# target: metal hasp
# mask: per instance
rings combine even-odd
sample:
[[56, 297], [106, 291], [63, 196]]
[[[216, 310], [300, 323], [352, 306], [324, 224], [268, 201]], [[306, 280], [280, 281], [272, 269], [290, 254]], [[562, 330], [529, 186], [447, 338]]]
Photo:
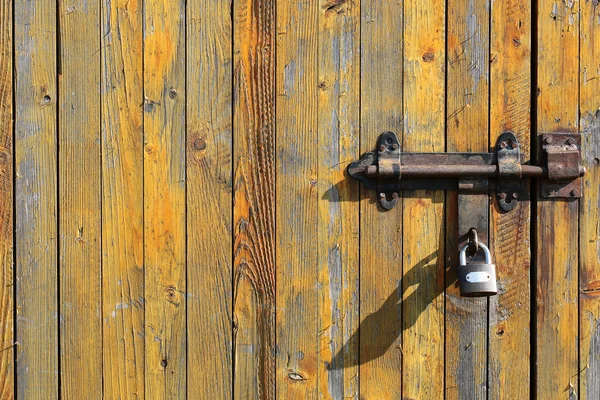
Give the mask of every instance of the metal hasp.
[[396, 133], [385, 132], [379, 136], [376, 151], [366, 153], [357, 161], [351, 163], [347, 170], [351, 177], [362, 182], [366, 189], [377, 190], [380, 204], [386, 210], [392, 209], [398, 201], [400, 191], [406, 189], [460, 189], [464, 192], [482, 193], [494, 188], [502, 210], [508, 211], [514, 208], [518, 200], [523, 194], [522, 179], [527, 178], [541, 178], [541, 197], [581, 198], [582, 188], [581, 176], [585, 173], [585, 169], [581, 164], [581, 136], [576, 133], [543, 133], [542, 138], [541, 166], [525, 163], [517, 138], [512, 132], [505, 132], [499, 137], [494, 153], [402, 153]]

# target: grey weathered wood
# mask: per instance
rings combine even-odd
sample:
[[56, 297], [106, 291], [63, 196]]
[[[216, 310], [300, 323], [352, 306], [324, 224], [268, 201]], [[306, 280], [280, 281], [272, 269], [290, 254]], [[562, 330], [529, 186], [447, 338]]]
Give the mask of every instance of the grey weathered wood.
[[58, 333], [59, 325], [58, 316], [57, 247], [58, 243], [57, 220], [57, 109], [58, 94], [56, 40], [56, 2], [47, 0], [33, 2], [18, 3], [15, 12], [15, 93], [16, 97], [15, 150], [15, 188], [16, 280], [16, 297], [15, 302], [18, 311], [16, 324], [17, 356], [17, 393], [20, 398], [58, 398], [59, 364]]

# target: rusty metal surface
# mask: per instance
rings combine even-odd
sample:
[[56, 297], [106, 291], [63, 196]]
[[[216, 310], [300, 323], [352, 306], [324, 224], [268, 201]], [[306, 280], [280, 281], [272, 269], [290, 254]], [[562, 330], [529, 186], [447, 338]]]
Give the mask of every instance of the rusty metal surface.
[[578, 198], [582, 196], [582, 181], [581, 176], [585, 174], [585, 169], [582, 165], [581, 160], [581, 135], [578, 133], [543, 133], [541, 142], [542, 156], [542, 160], [547, 166], [548, 171], [544, 179], [540, 183], [540, 196], [550, 198]]
[[[380, 205], [387, 210], [393, 208], [397, 202], [401, 189], [457, 189], [460, 184], [454, 180], [475, 179], [494, 179], [489, 184], [490, 188], [495, 187], [500, 208], [505, 211], [513, 209], [520, 198], [527, 195], [523, 189], [523, 178], [542, 178], [541, 191], [542, 197], [580, 197], [582, 193], [581, 178], [585, 171], [581, 164], [580, 148], [581, 140], [579, 134], [561, 133], [543, 134], [543, 160], [540, 166], [525, 164], [516, 136], [511, 132], [504, 132], [499, 138], [494, 153], [402, 153], [399, 141], [393, 132], [384, 132], [378, 139], [376, 151], [366, 153], [358, 160], [349, 165], [347, 171], [351, 177], [362, 182], [366, 189], [377, 190]], [[461, 187], [463, 191], [469, 191], [469, 185], [463, 182]], [[475, 191], [482, 191], [477, 186], [470, 186]]]

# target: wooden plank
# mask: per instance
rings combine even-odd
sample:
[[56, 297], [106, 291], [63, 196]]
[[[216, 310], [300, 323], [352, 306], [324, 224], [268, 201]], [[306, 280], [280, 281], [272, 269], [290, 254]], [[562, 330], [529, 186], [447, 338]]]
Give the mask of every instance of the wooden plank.
[[56, 5], [52, 0], [34, 3], [23, 4], [15, 9], [15, 93], [16, 97], [15, 154], [16, 179], [15, 183], [16, 241], [20, 244], [16, 248], [16, 305], [18, 310], [16, 340], [21, 343], [17, 348], [17, 393], [24, 398], [58, 397], [58, 330], [57, 239], [57, 127], [56, 13]]
[[59, 223], [60, 347], [61, 396], [65, 398], [100, 399], [102, 391], [102, 334], [101, 311], [101, 169], [100, 128], [100, 5], [98, 1], [81, 2], [74, 0], [60, 1], [59, 9], [61, 77], [59, 84]]
[[235, 2], [234, 66], [235, 70], [234, 129], [235, 181], [234, 214], [235, 239], [234, 250], [234, 321], [235, 327], [234, 394], [236, 399], [270, 399], [275, 398], [275, 175], [275, 0], [240, 0]]
[[12, 141], [13, 127], [13, 96], [15, 89], [13, 85], [13, 18], [12, 1], [4, 0], [0, 2], [0, 148], [0, 266], [1, 270], [0, 275], [0, 329], [3, 333], [0, 342], [0, 399], [10, 399], [14, 397], [15, 388], [14, 373], [14, 361], [15, 353], [14, 346], [15, 338], [13, 314], [14, 310], [13, 253], [13, 145]]
[[[403, 396], [407, 398], [442, 398], [444, 394], [444, 245], [445, 241], [444, 222], [444, 193], [439, 191], [405, 191], [403, 206], [403, 286], [402, 317], [403, 322], [402, 349], [404, 354], [402, 376]], [[431, 0], [411, 0], [404, 3], [404, 135], [402, 148], [409, 151], [444, 152], [444, 139], [445, 117], [443, 112], [445, 100], [445, 4]]]
[[[578, 200], [541, 199], [537, 203], [537, 278], [536, 342], [537, 352], [536, 394], [539, 398], [578, 397], [578, 326], [576, 322], [578, 317], [578, 284], [577, 280], [578, 244], [576, 238], [578, 234]], [[578, 132], [579, 34], [579, 1], [556, 2], [549, 0], [540, 0], [538, 4], [537, 101], [537, 133], [560, 131]]]
[[232, 398], [232, 392], [232, 168], [232, 14], [231, 2], [221, 1], [188, 2], [187, 19], [187, 168], [188, 296], [188, 399], [213, 398]]
[[[448, 238], [446, 276], [445, 357], [446, 398], [479, 399], [486, 397], [487, 377], [487, 320], [488, 302], [486, 298], [461, 298], [457, 280], [458, 249], [466, 243], [464, 236], [471, 227], [477, 228], [481, 240], [487, 244], [487, 214], [488, 198], [484, 195], [457, 195], [457, 191], [447, 192], [447, 213], [446, 234]], [[466, 2], [461, 0], [448, 0], [447, 5], [448, 20], [447, 31], [447, 82], [446, 86], [447, 152], [488, 152], [489, 46], [489, 8], [486, 0]], [[464, 215], [463, 202], [473, 207], [479, 207], [481, 221], [473, 221], [474, 215]]]
[[[402, 397], [401, 375], [402, 371], [401, 329], [402, 325], [402, 267], [402, 199], [393, 210], [384, 212], [378, 205], [377, 192], [361, 189], [360, 220], [360, 302], [359, 354], [360, 396], [366, 399], [396, 399]], [[403, 129], [402, 120], [403, 112], [403, 3], [384, 3], [378, 0], [363, 0], [361, 4], [361, 122], [360, 131], [361, 153], [374, 150], [377, 138], [384, 131], [394, 131], [401, 141]]]
[[142, 4], [127, 0], [102, 1], [101, 47], [102, 51], [101, 67], [102, 79], [101, 101], [102, 143], [102, 262], [103, 372], [103, 393], [106, 398], [144, 398], [144, 298], [143, 209], [143, 157], [142, 104], [143, 100], [142, 77]]
[[[489, 325], [489, 391], [491, 398], [520, 399], [529, 398], [530, 394], [530, 313], [530, 272], [531, 258], [530, 223], [531, 209], [530, 202], [523, 196], [513, 210], [508, 212], [500, 211], [495, 200], [490, 209], [490, 247], [497, 270], [499, 294], [490, 298]], [[531, 7], [529, 2], [513, 0], [492, 3], [491, 39], [490, 136], [490, 147], [495, 146], [497, 138], [503, 131], [510, 130], [516, 134], [520, 144], [520, 151], [529, 159], [530, 150], [531, 52]], [[529, 188], [530, 183], [526, 181], [524, 187]]]
[[359, 51], [360, 39], [360, 1], [348, 2], [336, 0], [320, 0], [318, 58], [318, 171], [317, 176], [318, 208], [319, 212], [317, 226], [319, 271], [318, 320], [318, 393], [322, 398], [339, 399], [359, 399], [358, 374], [359, 278], [359, 239], [358, 188], [358, 183], [343, 176], [349, 162], [358, 158], [359, 131], [360, 67]]
[[599, 96], [600, 90], [600, 6], [598, 1], [586, 0], [580, 3], [581, 10], [580, 45], [580, 130], [584, 136], [583, 149], [583, 162], [588, 171], [584, 177], [584, 197], [581, 202], [579, 240], [580, 247], [579, 302], [580, 306], [579, 361], [580, 380], [579, 393], [581, 399], [595, 399], [600, 397], [600, 224], [600, 104]]
[[317, 345], [320, 326], [316, 317], [318, 300], [318, 265], [317, 238], [318, 198], [317, 99], [318, 81], [317, 74], [318, 22], [319, 4], [307, 2], [278, 2], [276, 12], [277, 18], [276, 95], [276, 133], [276, 283], [276, 341], [277, 345], [276, 368], [277, 396], [284, 398], [304, 398], [311, 399], [317, 397]]
[[181, 398], [186, 397], [186, 256], [186, 225], [185, 94], [185, 2], [181, 1], [153, 1], [144, 3], [144, 50], [143, 54], [144, 110], [144, 192], [145, 326], [145, 394], [148, 399]]

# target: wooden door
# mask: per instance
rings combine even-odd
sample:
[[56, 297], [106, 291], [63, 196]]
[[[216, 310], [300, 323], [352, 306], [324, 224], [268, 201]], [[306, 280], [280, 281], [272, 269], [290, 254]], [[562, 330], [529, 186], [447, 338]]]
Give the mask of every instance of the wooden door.
[[[445, 0], [312, 0], [60, 0], [0, 1], [0, 399], [256, 399], [529, 399], [598, 399], [600, 395], [600, 5], [597, 0]], [[397, 133], [404, 152], [490, 152], [505, 129], [516, 133], [526, 160], [539, 162], [538, 137], [545, 132], [580, 132], [583, 136], [583, 163], [587, 169], [581, 199], [547, 199], [539, 195], [537, 180], [524, 182], [528, 192], [509, 213], [500, 210], [494, 195], [482, 206], [489, 222], [483, 232], [497, 266], [499, 295], [488, 298], [463, 299], [457, 286], [458, 196], [455, 190], [404, 190], [395, 209], [383, 211], [374, 191], [366, 190], [344, 173], [347, 165], [374, 147], [383, 130]]]

